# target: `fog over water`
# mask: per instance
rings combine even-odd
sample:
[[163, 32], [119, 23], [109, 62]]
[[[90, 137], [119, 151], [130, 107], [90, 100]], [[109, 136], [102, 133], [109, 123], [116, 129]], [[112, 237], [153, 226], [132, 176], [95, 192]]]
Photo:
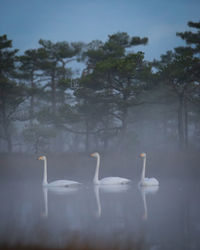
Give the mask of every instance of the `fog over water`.
[[[1, 203], [0, 210], [0, 246], [14, 246], [18, 244], [29, 246], [53, 247], [61, 248], [66, 246], [73, 241], [74, 245], [84, 246], [85, 242], [89, 242], [94, 249], [100, 246], [100, 249], [114, 243], [121, 249], [128, 247], [132, 249], [199, 249], [200, 245], [199, 235], [200, 231], [200, 216], [199, 212], [200, 206], [199, 191], [200, 187], [197, 157], [191, 156], [193, 166], [189, 166], [190, 157], [182, 153], [171, 153], [171, 157], [153, 155], [153, 151], [147, 159], [147, 166], [146, 173], [148, 177], [156, 177], [160, 181], [160, 186], [156, 188], [138, 188], [138, 182], [140, 178], [142, 162], [138, 155], [131, 156], [129, 155], [103, 154], [100, 169], [100, 177], [111, 176], [129, 177], [132, 181], [130, 185], [110, 186], [97, 186], [92, 184], [92, 179], [94, 174], [96, 162], [86, 154], [72, 154], [57, 156], [48, 155], [48, 180], [67, 179], [79, 181], [84, 184], [79, 187], [50, 189], [42, 187], [43, 162], [36, 160], [36, 156], [15, 156], [8, 158], [4, 156], [1, 161], [1, 171], [0, 194]], [[173, 163], [177, 164], [177, 170], [173, 172], [171, 168]], [[171, 164], [167, 173], [163, 168], [166, 164]], [[115, 160], [116, 168], [110, 165]], [[176, 163], [172, 155], [178, 156]], [[194, 172], [192, 173], [186, 168], [192, 168]], [[184, 170], [184, 174], [179, 172], [180, 168]], [[57, 171], [53, 167], [56, 161]], [[129, 161], [133, 157], [136, 162]], [[123, 170], [119, 166], [124, 163]], [[164, 162], [161, 166], [161, 157]]]
[[[116, 12], [111, 3], [104, 5], [88, 4], [71, 4], [71, 17], [78, 15], [80, 20], [88, 16], [88, 23], [96, 28], [94, 20], [102, 25], [106, 8], [109, 19], [118, 27], [116, 32], [107, 33], [103, 26], [104, 39], [96, 38], [86, 43], [84, 39], [72, 41], [68, 33], [68, 40], [61, 40], [51, 25], [50, 31], [58, 37], [38, 37], [38, 43], [26, 50], [18, 51], [14, 46], [10, 32], [0, 35], [0, 250], [54, 250], [59, 249], [72, 250], [104, 250], [200, 250], [200, 201], [199, 197], [200, 183], [200, 125], [200, 40], [200, 22], [190, 19], [181, 21], [181, 25], [174, 25], [174, 38], [182, 40], [178, 47], [172, 47], [164, 54], [160, 54], [160, 59], [148, 61], [148, 57], [153, 57], [154, 53], [149, 45], [154, 41], [157, 52], [166, 50], [165, 44], [174, 22], [172, 16], [178, 18], [185, 15], [184, 9], [195, 17], [196, 13], [196, 0], [187, 5], [182, 1], [175, 1], [175, 5], [163, 5], [163, 13], [174, 14], [167, 16], [162, 14], [159, 7], [163, 4], [156, 0], [150, 9], [144, 9], [141, 4], [134, 2], [139, 8], [137, 12], [131, 0], [119, 5]], [[76, 29], [73, 18], [70, 23], [68, 4], [63, 1], [38, 8], [40, 1], [32, 9], [33, 18], [26, 18], [24, 22], [31, 33], [37, 26], [35, 11], [45, 9], [39, 22], [43, 22], [45, 13], [53, 21], [51, 9], [56, 11], [57, 20], [65, 26], [64, 31], [58, 23], [58, 31], [64, 33], [67, 27], [63, 21], [61, 13], [68, 19], [67, 24], [72, 30]], [[4, 1], [5, 19], [9, 18], [9, 24], [13, 24], [10, 13], [11, 5]], [[21, 5], [11, 9], [20, 16], [28, 4], [21, 0]], [[129, 14], [125, 20], [131, 29], [130, 35], [127, 29], [122, 29], [119, 13], [124, 17]], [[113, 181], [123, 181], [129, 179], [131, 183], [120, 185], [113, 185]], [[94, 152], [100, 153], [99, 179], [106, 177], [119, 177], [98, 181], [99, 157]], [[158, 13], [168, 22], [167, 26], [159, 22]], [[54, 186], [63, 182], [68, 179], [68, 185], [62, 188]], [[69, 187], [69, 180], [81, 183], [77, 186]], [[134, 17], [132, 9], [139, 15], [138, 21], [130, 20]], [[151, 28], [148, 28], [142, 15], [146, 17]], [[34, 21], [32, 28], [28, 25], [27, 20]], [[142, 21], [145, 26], [145, 30], [137, 23]], [[154, 16], [156, 24], [152, 26], [151, 20]], [[82, 31], [87, 37], [87, 26]], [[132, 23], [142, 32], [136, 32]], [[115, 13], [115, 19], [111, 18], [110, 13]], [[47, 180], [54, 183], [49, 187]], [[144, 187], [147, 183], [155, 186]], [[152, 56], [146, 54], [147, 49]], [[83, 66], [75, 68], [75, 64]], [[158, 41], [151, 40], [152, 36]], [[120, 25], [115, 22], [116, 17]]]

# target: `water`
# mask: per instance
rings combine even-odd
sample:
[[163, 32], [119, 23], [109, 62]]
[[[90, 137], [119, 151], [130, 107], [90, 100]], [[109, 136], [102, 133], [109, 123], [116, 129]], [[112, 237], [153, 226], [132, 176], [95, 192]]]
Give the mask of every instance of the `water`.
[[72, 241], [80, 245], [89, 242], [93, 247], [101, 245], [106, 248], [109, 244], [113, 244], [124, 250], [127, 246], [131, 249], [200, 249], [200, 203], [199, 194], [200, 186], [199, 182], [192, 180], [182, 181], [174, 179], [175, 180], [160, 180], [160, 185], [159, 189], [138, 189], [137, 182], [133, 182], [128, 186], [100, 188], [89, 183], [86, 183], [79, 188], [54, 189], [43, 189], [40, 182], [23, 182], [19, 181], [1, 182], [0, 187], [0, 197], [1, 201], [0, 210], [0, 244], [13, 245], [19, 244], [29, 246], [33, 245], [40, 246], [63, 247]]

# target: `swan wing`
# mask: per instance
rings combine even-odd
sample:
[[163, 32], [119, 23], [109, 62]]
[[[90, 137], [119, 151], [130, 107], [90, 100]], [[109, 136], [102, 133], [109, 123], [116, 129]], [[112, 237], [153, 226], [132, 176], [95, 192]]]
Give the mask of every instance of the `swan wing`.
[[76, 185], [77, 185], [81, 184], [75, 181], [67, 180], [58, 180], [48, 183], [48, 186], [55, 187], [66, 187]]
[[159, 181], [155, 178], [150, 178], [150, 183], [151, 181], [152, 185], [159, 185]]
[[101, 179], [99, 183], [99, 184], [106, 185], [111, 185], [122, 184], [126, 184], [130, 182], [130, 180], [125, 178], [117, 177], [108, 177]]
[[155, 178], [143, 178], [145, 179], [141, 180], [140, 185], [143, 186], [155, 186], [159, 185], [159, 181]]

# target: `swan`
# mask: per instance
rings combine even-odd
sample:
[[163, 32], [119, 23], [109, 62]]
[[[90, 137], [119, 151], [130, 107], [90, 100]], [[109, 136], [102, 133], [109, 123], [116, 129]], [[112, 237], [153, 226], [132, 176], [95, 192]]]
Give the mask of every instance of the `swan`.
[[149, 178], [145, 177], [146, 160], [146, 153], [141, 153], [140, 155], [143, 159], [143, 167], [141, 177], [141, 179], [139, 183], [140, 186], [157, 186], [159, 185], [159, 181], [155, 178]]
[[117, 177], [107, 177], [100, 180], [99, 179], [99, 171], [100, 161], [100, 157], [99, 153], [95, 152], [96, 153], [93, 153], [89, 156], [97, 158], [97, 161], [95, 173], [93, 180], [93, 183], [97, 185], [111, 185], [126, 184], [130, 182], [131, 180], [125, 178]]
[[44, 187], [68, 187], [74, 185], [78, 185], [82, 183], [80, 183], [75, 181], [67, 180], [58, 180], [48, 183], [47, 178], [47, 160], [46, 156], [41, 156], [37, 159], [39, 160], [43, 160], [44, 162], [44, 168], [43, 183], [42, 183]]

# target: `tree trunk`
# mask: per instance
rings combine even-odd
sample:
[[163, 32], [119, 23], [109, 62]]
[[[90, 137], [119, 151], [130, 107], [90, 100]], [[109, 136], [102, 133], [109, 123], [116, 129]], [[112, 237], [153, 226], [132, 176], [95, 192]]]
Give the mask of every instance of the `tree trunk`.
[[11, 134], [9, 130], [9, 127], [8, 122], [4, 121], [3, 128], [4, 126], [5, 135], [5, 139], [7, 143], [7, 151], [8, 153], [12, 153], [12, 143]]
[[185, 139], [185, 146], [187, 149], [188, 145], [188, 107], [186, 97], [184, 100], [184, 125]]
[[9, 122], [6, 116], [6, 110], [5, 103], [4, 94], [2, 91], [2, 105], [1, 103], [2, 111], [2, 125], [4, 129], [5, 135], [5, 139], [7, 142], [7, 149], [8, 153], [11, 153], [12, 151], [12, 145], [11, 134], [9, 130]]
[[55, 114], [56, 110], [56, 87], [55, 76], [53, 72], [51, 80], [51, 86], [52, 90], [51, 88], [52, 94], [52, 110], [53, 116]]
[[125, 142], [124, 141], [126, 135], [127, 127], [127, 108], [125, 107], [123, 108], [122, 121], [122, 127], [121, 138], [121, 142]]
[[7, 138], [7, 147], [8, 153], [12, 153], [12, 142], [11, 138], [10, 133], [8, 133]]
[[179, 97], [179, 102], [178, 117], [178, 129], [179, 143], [179, 147], [182, 149], [184, 145], [184, 128], [183, 123], [184, 125], [183, 121], [184, 113], [183, 114], [184, 108], [184, 101], [183, 94], [180, 94]]
[[104, 147], [103, 145], [105, 151], [106, 149], [107, 151], [108, 145], [108, 138], [109, 137], [105, 136], [103, 142]]
[[30, 104], [30, 112], [29, 110], [30, 114], [30, 124], [32, 125], [33, 124], [34, 110], [34, 93], [33, 92], [35, 88], [34, 83], [33, 75], [32, 73], [31, 80], [31, 94], [30, 99], [31, 97]]
[[122, 141], [124, 141], [127, 129], [127, 120], [128, 110], [127, 101], [129, 97], [129, 95], [126, 91], [126, 89], [123, 93], [123, 97], [122, 110], [123, 114], [122, 115]]
[[109, 118], [109, 117], [105, 120], [103, 120], [104, 131], [103, 132], [103, 139], [102, 137], [103, 141], [103, 149], [106, 150], [107, 150], [109, 143], [109, 134], [110, 136], [109, 129], [109, 124], [111, 124], [111, 122]]
[[89, 138], [90, 140], [89, 136], [90, 137], [89, 123], [87, 117], [86, 120], [86, 131], [85, 146], [85, 152], [88, 152], [90, 147], [90, 143], [88, 142], [90, 142]]

